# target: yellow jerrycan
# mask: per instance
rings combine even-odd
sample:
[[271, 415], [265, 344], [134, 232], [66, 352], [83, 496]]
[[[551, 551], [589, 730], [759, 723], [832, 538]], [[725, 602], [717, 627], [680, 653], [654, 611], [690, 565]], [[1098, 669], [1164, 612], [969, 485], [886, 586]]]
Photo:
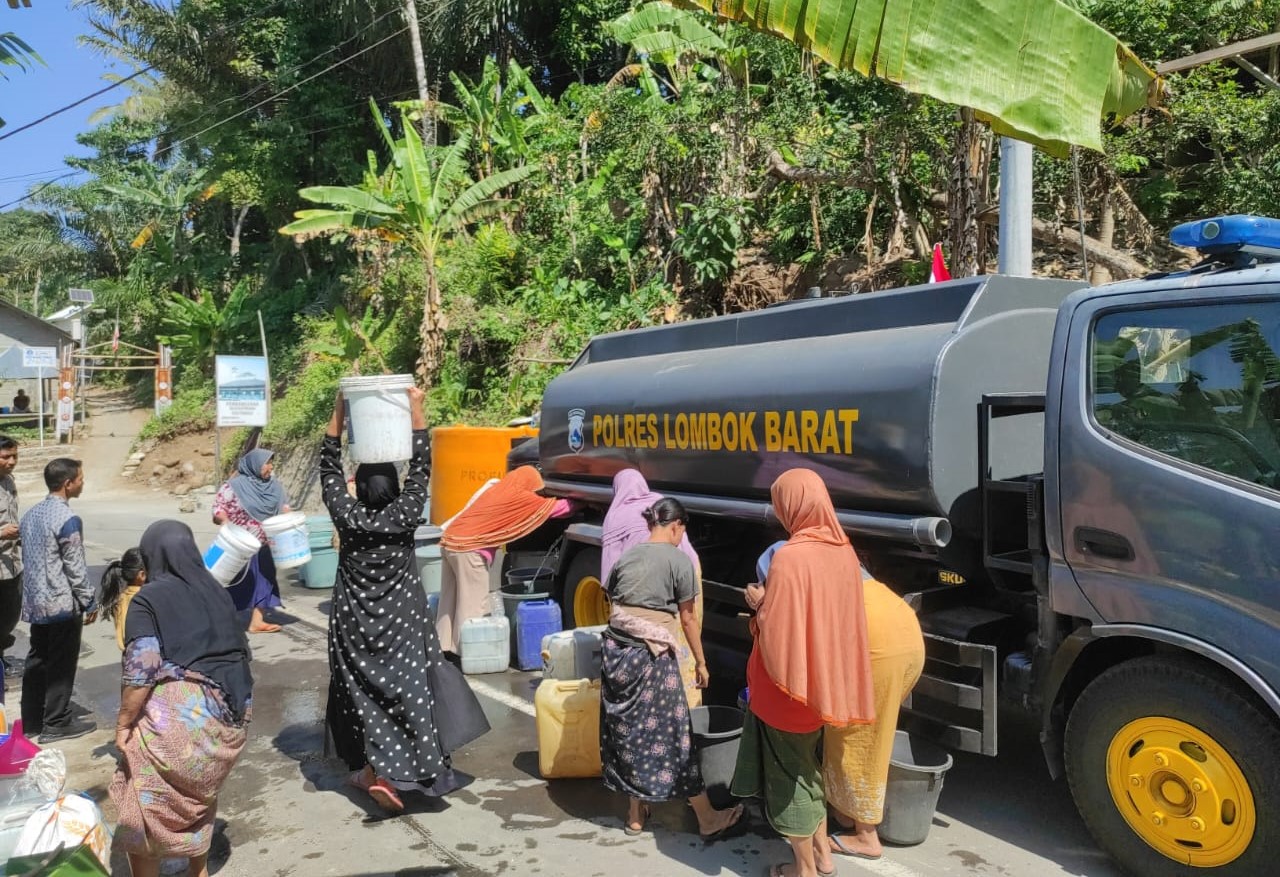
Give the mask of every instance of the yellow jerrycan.
[[601, 697], [599, 680], [566, 680], [546, 679], [539, 685], [534, 700], [539, 752], [539, 769], [543, 778], [598, 777], [602, 771], [600, 751], [600, 719]]

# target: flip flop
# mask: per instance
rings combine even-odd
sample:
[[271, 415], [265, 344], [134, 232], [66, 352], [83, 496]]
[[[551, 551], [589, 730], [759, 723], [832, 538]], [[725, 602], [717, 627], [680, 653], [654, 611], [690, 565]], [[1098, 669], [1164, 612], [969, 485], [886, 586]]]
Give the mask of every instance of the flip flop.
[[624, 835], [632, 837], [639, 836], [644, 832], [648, 818], [652, 815], [649, 805], [642, 805], [641, 811], [642, 815], [641, 823], [639, 827], [633, 827], [629, 822], [624, 825]]
[[700, 833], [700, 836], [704, 843], [711, 843], [725, 836], [730, 830], [739, 825], [745, 812], [743, 805], [735, 805], [733, 818], [723, 827], [713, 832], [704, 834]]
[[404, 811], [404, 805], [401, 799], [394, 789], [384, 780], [378, 777], [368, 786], [367, 791], [378, 805], [389, 812], [398, 813]]
[[282, 629], [281, 625], [272, 623], [265, 623], [262, 627], [254, 628], [249, 628], [247, 632], [254, 633], [271, 633], [278, 632]]
[[[782, 869], [789, 863], [778, 863], [771, 866], [768, 872], [768, 877], [784, 877]], [[834, 866], [830, 871], [817, 871], [818, 877], [835, 877], [837, 870]]]
[[828, 836], [837, 849], [831, 852], [852, 858], [873, 861], [879, 860], [882, 856], [880, 855], [871, 855], [858, 851], [847, 846], [841, 840], [842, 835], [833, 832], [828, 834]]

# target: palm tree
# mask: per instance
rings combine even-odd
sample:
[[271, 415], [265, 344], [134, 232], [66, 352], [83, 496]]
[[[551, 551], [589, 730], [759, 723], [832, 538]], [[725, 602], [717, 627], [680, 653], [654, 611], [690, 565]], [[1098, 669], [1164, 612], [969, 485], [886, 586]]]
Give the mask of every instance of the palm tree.
[[497, 195], [531, 175], [537, 166], [527, 165], [498, 172], [473, 183], [467, 173], [467, 157], [472, 141], [464, 130], [449, 146], [427, 149], [408, 118], [402, 115], [403, 139], [393, 140], [375, 104], [370, 104], [392, 158], [381, 173], [375, 173], [376, 157], [369, 154], [370, 169], [359, 187], [318, 186], [301, 189], [299, 195], [310, 202], [327, 205], [327, 209], [298, 210], [295, 221], [279, 230], [300, 239], [335, 233], [372, 236], [405, 244], [423, 263], [427, 281], [420, 328], [421, 350], [417, 374], [430, 387], [440, 367], [445, 329], [436, 264], [440, 245], [475, 222], [498, 213], [507, 202]]

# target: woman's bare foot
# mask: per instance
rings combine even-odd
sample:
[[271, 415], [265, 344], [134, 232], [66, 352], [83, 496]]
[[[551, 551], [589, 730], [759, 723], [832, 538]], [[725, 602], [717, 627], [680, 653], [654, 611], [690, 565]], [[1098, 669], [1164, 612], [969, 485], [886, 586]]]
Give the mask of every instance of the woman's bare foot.
[[264, 633], [277, 632], [281, 630], [281, 626], [278, 624], [267, 622], [263, 612], [260, 608], [255, 607], [252, 611], [250, 623], [247, 630], [251, 633]]
[[857, 822], [853, 830], [843, 830], [831, 833], [829, 837], [830, 852], [855, 858], [878, 859], [884, 852], [875, 826]]
[[736, 825], [741, 819], [744, 811], [742, 804], [731, 808], [711, 811], [707, 818], [699, 817], [699, 834], [705, 840], [714, 839]]

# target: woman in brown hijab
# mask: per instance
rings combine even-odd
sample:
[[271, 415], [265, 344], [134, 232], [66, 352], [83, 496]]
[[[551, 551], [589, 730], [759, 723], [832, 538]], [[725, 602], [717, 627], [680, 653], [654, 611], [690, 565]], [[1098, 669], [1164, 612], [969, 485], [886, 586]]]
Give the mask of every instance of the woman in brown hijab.
[[822, 728], [865, 724], [874, 720], [874, 696], [859, 562], [836, 517], [832, 502], [820, 477], [810, 470], [792, 469], [780, 476], [772, 486], [772, 501], [777, 518], [791, 537], [775, 554], [768, 572], [768, 588], [749, 587], [748, 602], [758, 610], [752, 625], [755, 641], [746, 671], [751, 697], [733, 784], [733, 794], [743, 797], [760, 796], [771, 825], [791, 843], [795, 862], [774, 865], [769, 873], [778, 877], [825, 877], [835, 872], [826, 829], [826, 807], [818, 749]]

